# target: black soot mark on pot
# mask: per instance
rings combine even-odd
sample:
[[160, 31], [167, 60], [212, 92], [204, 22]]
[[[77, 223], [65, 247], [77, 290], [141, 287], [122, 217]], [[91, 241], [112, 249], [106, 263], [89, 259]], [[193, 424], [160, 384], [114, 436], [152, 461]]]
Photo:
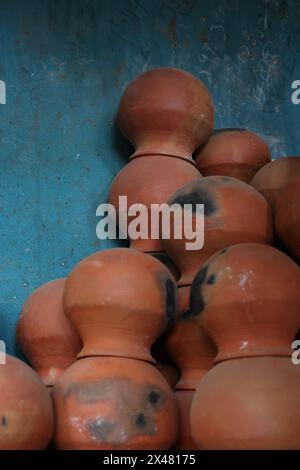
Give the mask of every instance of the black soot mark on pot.
[[4, 416], [2, 416], [0, 421], [1, 425], [1, 426], [6, 427], [7, 427], [8, 421], [7, 423], [7, 418]]
[[190, 298], [190, 309], [183, 313], [181, 319], [188, 319], [196, 316], [200, 314], [205, 307], [205, 303], [203, 297], [202, 291], [202, 287], [206, 279], [208, 269], [208, 265], [199, 270], [195, 277], [191, 287]]
[[173, 281], [170, 278], [165, 281], [166, 299], [166, 313], [169, 325], [172, 325], [175, 319], [176, 311], [176, 287]]
[[139, 413], [136, 418], [136, 423], [137, 427], [141, 428], [145, 428], [147, 423], [146, 422], [146, 418], [144, 414], [145, 413]]
[[206, 282], [207, 284], [211, 285], [215, 284], [216, 280], [216, 276], [215, 274], [211, 274], [208, 278]]
[[[196, 213], [196, 204], [204, 204], [204, 215], [209, 216], [213, 215], [218, 209], [218, 206], [215, 198], [211, 192], [205, 188], [197, 187], [193, 187], [187, 191], [180, 191], [178, 195], [171, 199], [170, 204], [179, 204], [183, 209], [185, 204], [189, 204], [192, 205], [192, 211]], [[199, 182], [196, 183], [199, 185]]]
[[159, 392], [155, 390], [151, 390], [149, 393], [148, 398], [148, 402], [152, 405], [157, 405], [159, 404], [161, 400], [161, 396]]
[[248, 130], [244, 128], [224, 128], [222, 129], [217, 129], [213, 131], [213, 135], [215, 135], [228, 132], [244, 132]]

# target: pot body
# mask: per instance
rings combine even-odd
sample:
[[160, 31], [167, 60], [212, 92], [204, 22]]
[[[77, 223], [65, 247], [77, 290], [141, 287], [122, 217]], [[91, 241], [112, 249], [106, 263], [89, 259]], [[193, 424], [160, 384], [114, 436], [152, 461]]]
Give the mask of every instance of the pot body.
[[117, 117], [117, 125], [125, 136], [134, 146], [136, 150], [134, 156], [157, 154], [177, 156], [181, 158], [191, 159], [193, 153], [197, 147], [207, 141], [212, 132], [214, 119], [214, 108], [207, 88], [201, 81], [192, 75], [180, 69], [166, 67], [154, 69], [146, 72], [139, 76], [128, 85], [120, 101]]
[[51, 400], [47, 389], [43, 384], [38, 376], [31, 368], [21, 361], [11, 356], [6, 355], [6, 364], [0, 364], [0, 387], [1, 391], [0, 412], [0, 450], [40, 450], [45, 449], [48, 445], [52, 436], [53, 428], [53, 410]]
[[17, 328], [17, 341], [22, 350], [33, 367], [47, 386], [52, 386], [58, 378], [70, 365], [76, 361], [76, 357], [82, 346], [80, 339], [72, 324], [65, 315], [63, 307], [63, 295], [65, 284], [65, 279], [58, 279], [47, 283], [35, 290], [30, 296], [25, 303], [18, 321]]
[[190, 317], [197, 320], [217, 345], [218, 353], [215, 362], [241, 357], [273, 355], [291, 357], [291, 344], [300, 327], [300, 268], [291, 258], [271, 246], [259, 244], [239, 244], [219, 252], [208, 261], [196, 275], [191, 290]]
[[65, 312], [74, 325], [83, 341], [83, 348], [77, 357], [98, 356], [119, 356], [151, 361], [150, 348], [156, 339], [173, 323], [177, 310], [177, 289], [175, 281], [170, 272], [162, 263], [153, 257], [136, 250], [124, 248], [115, 248], [93, 254], [80, 262], [67, 277], [64, 299]]
[[[197, 169], [191, 162], [176, 158], [172, 158], [168, 156], [161, 156], [153, 154], [134, 159], [127, 164], [118, 174], [115, 178], [110, 189], [109, 196], [109, 201], [116, 209], [119, 228], [125, 237], [128, 233], [128, 228], [132, 228], [137, 216], [141, 213], [148, 226], [145, 230], [145, 233], [137, 234], [135, 239], [131, 237], [131, 247], [147, 253], [159, 252], [164, 251], [162, 245], [160, 238], [160, 222], [157, 212], [157, 217], [151, 214], [151, 208], [155, 205], [166, 204], [168, 200], [175, 191], [190, 182], [200, 178], [201, 176]], [[121, 203], [120, 196], [127, 196], [127, 205]], [[132, 213], [134, 207], [137, 212]], [[122, 220], [129, 222], [126, 225]]]
[[[272, 243], [273, 235], [272, 215], [269, 205], [261, 195], [249, 185], [233, 178], [218, 176], [213, 176], [195, 180], [174, 193], [168, 201], [169, 205], [178, 204], [178, 216], [182, 220], [182, 225], [186, 224], [184, 217], [189, 216], [191, 220], [192, 232], [200, 234], [201, 222], [203, 226], [204, 243], [188, 249], [187, 245], [188, 239], [184, 236], [180, 239], [175, 239], [174, 221], [175, 217], [171, 219], [171, 238], [162, 240], [164, 248], [181, 272], [181, 277], [177, 286], [191, 285], [198, 270], [208, 258], [221, 249], [237, 243], [257, 242], [258, 243]], [[198, 211], [197, 204], [204, 204], [204, 214]]]
[[259, 169], [269, 162], [271, 158], [270, 152], [268, 147], [264, 140], [254, 133], [245, 129], [238, 129], [231, 128], [227, 129], [219, 129], [215, 131], [207, 143], [199, 149], [195, 156], [197, 166], [204, 176], [220, 175], [233, 177], [248, 183]]
[[122, 450], [157, 449], [169, 449], [177, 439], [178, 427], [178, 413], [173, 393], [168, 384], [155, 367], [145, 362], [131, 359], [97, 357], [99, 358], [85, 358], [78, 361], [67, 370], [54, 387], [52, 395], [56, 414], [56, 422], [54, 439], [58, 448], [63, 449]]
[[259, 170], [249, 183], [262, 194], [267, 200], [273, 209], [277, 197], [287, 185], [300, 175], [300, 157], [283, 157], [285, 158], [280, 158], [269, 163]]
[[284, 188], [277, 198], [274, 211], [275, 219], [275, 227], [276, 233], [280, 240], [281, 240], [298, 262], [300, 262], [300, 176]]
[[259, 358], [246, 358], [226, 361], [215, 366], [212, 370], [208, 372], [199, 384], [191, 408], [191, 432], [198, 449], [206, 450], [300, 450], [300, 434], [299, 427], [300, 413], [299, 404], [300, 368], [292, 364], [291, 358], [273, 357], [261, 357]]

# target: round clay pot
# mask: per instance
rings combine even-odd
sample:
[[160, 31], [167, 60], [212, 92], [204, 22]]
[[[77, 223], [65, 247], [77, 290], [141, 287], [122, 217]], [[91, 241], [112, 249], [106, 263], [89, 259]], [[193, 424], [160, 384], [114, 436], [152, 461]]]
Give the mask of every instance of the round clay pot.
[[293, 365], [290, 358], [272, 357], [261, 357], [259, 358], [246, 358], [226, 361], [219, 364], [206, 374], [199, 384], [191, 408], [191, 422], [192, 436], [199, 449], [204, 450], [300, 450], [300, 432], [299, 428], [300, 416], [299, 399], [300, 377], [300, 367]]
[[197, 447], [191, 435], [190, 417], [190, 413], [191, 407], [195, 392], [195, 390], [177, 390], [175, 393], [175, 398], [178, 406], [179, 414], [179, 429], [178, 438], [174, 447], [177, 450], [197, 450]]
[[278, 196], [276, 200], [274, 209], [275, 227], [276, 234], [288, 249], [298, 262], [300, 262], [300, 176], [284, 188]]
[[189, 318], [197, 319], [218, 347], [218, 356], [214, 359], [216, 363], [225, 360], [250, 356], [291, 356], [291, 344], [300, 326], [300, 268], [291, 258], [273, 247], [261, 244], [247, 244], [234, 245], [227, 249], [222, 250], [209, 259], [196, 275], [191, 289]]
[[136, 150], [132, 158], [143, 155], [168, 155], [183, 158], [191, 159], [195, 149], [208, 140], [213, 129], [214, 115], [214, 110], [211, 98], [204, 83], [192, 75], [182, 70], [174, 68], [158, 68], [143, 73], [128, 85], [121, 99], [117, 116], [117, 124], [124, 135], [134, 146]]
[[76, 266], [67, 278], [64, 296], [64, 306], [67, 315], [71, 320], [83, 341], [83, 348], [77, 357], [81, 358], [88, 356], [118, 356], [153, 361], [149, 349], [164, 330], [172, 325], [177, 309], [177, 290], [175, 281], [170, 272], [161, 262], [151, 256], [132, 249], [122, 248], [115, 248], [93, 254], [82, 261]]
[[259, 170], [250, 183], [257, 190], [267, 199], [273, 209], [277, 197], [284, 188], [298, 176], [300, 176], [300, 157], [284, 157], [269, 163]]
[[176, 321], [172, 329], [166, 338], [165, 343], [167, 351], [174, 362], [180, 370], [181, 374], [180, 379], [176, 385], [176, 390], [195, 390], [199, 381], [203, 376], [213, 365], [213, 360], [217, 353], [215, 346], [201, 326], [199, 322], [192, 318], [186, 318], [186, 313], [189, 308], [189, 303], [190, 287], [187, 286], [179, 288], [179, 302], [181, 314]]
[[233, 128], [221, 129], [215, 130], [207, 143], [196, 152], [195, 159], [198, 168], [204, 176], [209, 176], [220, 175], [233, 177], [248, 183], [258, 170], [270, 161], [271, 157], [269, 149], [265, 141], [254, 133], [245, 129]]
[[177, 437], [178, 423], [177, 408], [173, 393], [168, 384], [155, 367], [145, 362], [132, 359], [96, 357], [98, 358], [85, 358], [72, 365], [61, 377], [53, 389], [53, 399], [56, 417], [54, 438], [58, 449], [126, 450], [155, 449], [169, 449], [174, 443]]
[[[191, 285], [193, 279], [200, 266], [212, 255], [219, 250], [233, 244], [250, 242], [265, 243], [271, 243], [273, 237], [272, 216], [270, 207], [264, 198], [253, 188], [247, 184], [234, 178], [219, 176], [210, 176], [212, 177], [201, 178], [192, 182], [175, 192], [168, 202], [169, 205], [177, 204], [177, 211], [184, 227], [184, 217], [191, 214], [192, 208], [192, 219], [193, 231], [201, 232], [196, 218], [197, 212], [196, 204], [204, 204], [204, 221], [200, 214], [198, 222], [204, 222], [204, 246], [200, 245], [197, 249], [187, 249], [187, 242], [192, 242], [183, 236], [180, 240], [174, 237], [174, 221], [177, 217], [171, 217], [170, 238], [161, 240], [165, 250], [181, 272], [181, 277], [178, 286]], [[190, 204], [190, 208], [184, 208], [184, 204]]]
[[11, 356], [6, 355], [6, 364], [0, 364], [0, 387], [1, 391], [0, 410], [0, 450], [40, 450], [45, 449], [48, 445], [52, 436], [53, 428], [53, 412], [51, 400], [48, 392], [36, 373], [31, 368], [21, 361]]
[[[143, 157], [132, 160], [121, 170], [115, 178], [110, 189], [109, 196], [109, 201], [116, 209], [118, 218], [128, 219], [128, 227], [139, 214], [139, 212], [132, 216], [128, 209], [134, 205], [138, 211], [143, 209], [146, 213], [145, 218], [148, 222], [148, 229], [145, 234], [145, 238], [131, 239], [131, 247], [141, 251], [150, 253], [163, 251], [162, 245], [160, 239], [160, 227], [159, 218], [151, 217], [151, 205], [166, 203], [173, 193], [184, 185], [201, 177], [195, 166], [184, 160], [162, 156], [154, 155], [151, 157]], [[127, 196], [127, 206], [120, 204], [120, 196]], [[128, 231], [121, 223], [119, 226], [120, 230], [127, 235]], [[155, 239], [153, 235], [156, 230], [157, 238]]]
[[17, 326], [17, 341], [28, 360], [47, 386], [53, 386], [58, 378], [70, 365], [76, 361], [76, 357], [82, 346], [81, 341], [73, 326], [65, 315], [63, 308], [63, 295], [65, 283], [65, 279], [57, 279], [41, 286], [32, 293], [24, 304]]

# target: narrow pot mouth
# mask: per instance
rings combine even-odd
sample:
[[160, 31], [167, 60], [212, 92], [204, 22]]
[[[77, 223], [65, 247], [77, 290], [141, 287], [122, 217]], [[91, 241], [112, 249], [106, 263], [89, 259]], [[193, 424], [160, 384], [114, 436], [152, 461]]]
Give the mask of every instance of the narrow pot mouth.
[[288, 348], [283, 348], [280, 350], [276, 351], [273, 349], [262, 351], [258, 351], [256, 352], [254, 348], [253, 351], [246, 353], [242, 354], [234, 353], [229, 353], [223, 354], [222, 352], [217, 354], [213, 362], [214, 365], [231, 360], [239, 360], [252, 358], [267, 357], [274, 357], [291, 358], [291, 352], [286, 349]]
[[108, 352], [94, 351], [84, 350], [77, 355], [77, 360], [80, 360], [88, 358], [98, 358], [103, 357], [108, 358], [106, 357], [119, 358], [130, 359], [137, 360], [145, 362], [154, 366], [156, 365], [156, 362], [154, 358], [149, 353], [148, 355], [129, 353]]
[[188, 162], [193, 165], [192, 166], [196, 167], [196, 164], [192, 156], [187, 155], [187, 156], [178, 155], [161, 152], [154, 151], [152, 152], [135, 152], [131, 157], [130, 155], [129, 161], [131, 161], [137, 158], [151, 156], [162, 156], [172, 158], [176, 158]]

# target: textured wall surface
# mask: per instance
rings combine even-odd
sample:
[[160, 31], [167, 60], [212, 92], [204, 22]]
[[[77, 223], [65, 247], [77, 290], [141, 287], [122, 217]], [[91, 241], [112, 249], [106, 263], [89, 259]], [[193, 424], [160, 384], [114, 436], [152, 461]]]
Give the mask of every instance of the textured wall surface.
[[6, 340], [10, 354], [15, 352], [14, 337], [15, 322], [25, 298], [41, 283], [65, 275], [83, 257], [110, 244], [97, 240], [95, 231], [97, 220], [95, 213], [97, 205], [105, 200], [108, 188], [114, 176], [126, 161], [129, 148], [114, 129], [114, 117], [120, 96], [127, 83], [139, 73], [156, 66], [175, 66], [188, 70], [204, 80], [210, 89], [216, 105], [216, 127], [248, 127], [260, 133], [270, 143], [274, 159], [286, 154], [297, 154], [300, 150], [299, 118], [300, 108], [291, 103], [291, 82], [300, 78], [300, 0], [55, 0], [0, 0], [0, 78], [6, 85], [6, 104], [0, 104], [0, 338]]

